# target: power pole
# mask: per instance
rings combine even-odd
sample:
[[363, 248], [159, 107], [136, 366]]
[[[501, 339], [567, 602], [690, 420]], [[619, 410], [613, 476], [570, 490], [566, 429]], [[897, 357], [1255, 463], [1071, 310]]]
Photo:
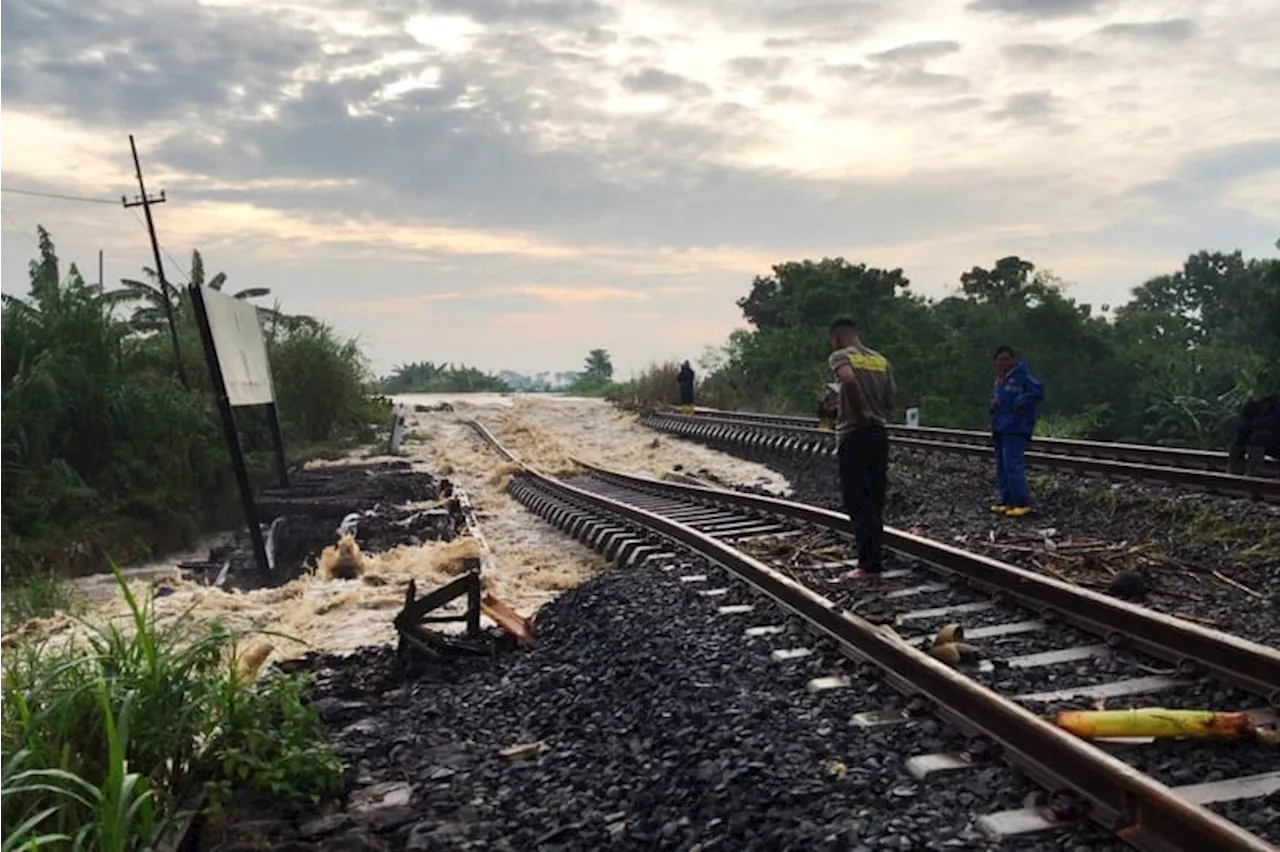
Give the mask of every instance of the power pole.
[[191, 388], [183, 364], [171, 296], [171, 290], [165, 275], [158, 241], [151, 212], [151, 204], [165, 203], [166, 199], [163, 189], [157, 197], [149, 197], [146, 192], [144, 181], [134, 137], [131, 133], [129, 138], [133, 160], [140, 191], [138, 198], [132, 203], [122, 196], [122, 203], [125, 208], [142, 206], [153, 252], [156, 271], [159, 282], [175, 358], [177, 374], [184, 387]]

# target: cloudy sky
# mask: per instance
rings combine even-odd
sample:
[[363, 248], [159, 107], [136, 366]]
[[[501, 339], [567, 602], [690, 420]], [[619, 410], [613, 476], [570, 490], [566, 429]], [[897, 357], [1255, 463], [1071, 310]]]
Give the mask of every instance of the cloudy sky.
[[[181, 281], [194, 246], [235, 285], [270, 286], [289, 309], [318, 315], [365, 341], [377, 368], [423, 358], [526, 371], [574, 368], [588, 348], [606, 346], [623, 374], [654, 359], [695, 355], [742, 323], [734, 302], [773, 262], [828, 254], [906, 270], [921, 292], [944, 295], [964, 268], [1016, 252], [1074, 283], [1073, 294], [1095, 302], [1122, 300], [1131, 286], [1207, 246], [1269, 255], [1280, 232], [1280, 19], [1273, 0], [482, 0], [259, 0], [3, 0], [3, 187], [109, 199], [134, 191], [127, 133], [136, 134], [151, 188], [169, 196], [155, 212], [172, 279]], [[37, 222], [51, 229], [63, 257], [93, 271], [101, 247], [109, 280], [136, 273], [150, 258], [137, 210], [3, 194], [3, 287], [21, 291]]]

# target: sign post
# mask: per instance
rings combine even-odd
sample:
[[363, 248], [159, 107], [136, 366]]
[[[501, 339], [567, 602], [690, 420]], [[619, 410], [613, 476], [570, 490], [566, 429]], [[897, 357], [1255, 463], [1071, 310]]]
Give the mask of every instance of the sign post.
[[400, 451], [406, 429], [406, 415], [407, 407], [403, 404], [397, 404], [393, 411], [393, 422], [388, 444], [388, 454], [397, 455]]
[[263, 572], [270, 571], [270, 564], [233, 412], [234, 407], [266, 405], [274, 443], [278, 472], [282, 485], [288, 485], [284, 448], [276, 410], [269, 362], [256, 308], [252, 304], [191, 283], [188, 289], [194, 307], [214, 394], [233, 467], [256, 562]]
[[906, 409], [906, 425], [910, 427], [920, 427], [920, 407], [913, 407]]

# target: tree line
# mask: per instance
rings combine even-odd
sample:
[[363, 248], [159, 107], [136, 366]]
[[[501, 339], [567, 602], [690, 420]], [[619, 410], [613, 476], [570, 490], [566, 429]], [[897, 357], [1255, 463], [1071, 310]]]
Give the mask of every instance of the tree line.
[[431, 361], [422, 361], [397, 366], [379, 382], [379, 389], [386, 394], [435, 393], [498, 393], [510, 391], [508, 384], [499, 377], [470, 366], [445, 363], [437, 364]]
[[[238, 509], [225, 444], [214, 413], [201, 342], [185, 287], [162, 288], [153, 270], [144, 270], [145, 281], [128, 279], [111, 289], [87, 282], [73, 263], [64, 271], [48, 231], [38, 228], [39, 256], [29, 265], [30, 293], [22, 298], [5, 295], [0, 313], [3, 477], [0, 481], [4, 577], [7, 582], [34, 569], [102, 570], [106, 554], [121, 562], [189, 544], [198, 533], [238, 523]], [[314, 318], [284, 314], [277, 306], [259, 308], [272, 366], [282, 428], [290, 451], [300, 452], [372, 436], [370, 425], [383, 415], [367, 395], [371, 378], [361, 347]], [[264, 411], [243, 408], [236, 413], [252, 474], [261, 481], [271, 470], [271, 438]], [[221, 290], [227, 278], [221, 273], [206, 280], [202, 256], [193, 251], [190, 281]], [[168, 318], [172, 312], [188, 388], [178, 380]], [[235, 294], [252, 298], [267, 292], [254, 287]]]
[[[1124, 305], [1094, 307], [1071, 298], [1063, 281], [1016, 255], [961, 273], [955, 294], [936, 300], [916, 294], [902, 269], [881, 269], [836, 258], [782, 263], [753, 280], [749, 294], [736, 301], [749, 327], [733, 332], [726, 343], [703, 354], [699, 404], [782, 413], [812, 414], [826, 382], [827, 324], [837, 316], [851, 316], [861, 324], [867, 344], [891, 358], [903, 407], [920, 406], [925, 425], [985, 429], [995, 347], [1011, 344], [1047, 387], [1040, 431], [1065, 437], [1219, 447], [1227, 440], [1236, 412], [1249, 394], [1280, 391], [1280, 259], [1245, 258], [1241, 252], [1199, 252], [1188, 257], [1181, 269], [1143, 281]], [[675, 396], [675, 364], [664, 364], [609, 392], [638, 400], [669, 401]]]

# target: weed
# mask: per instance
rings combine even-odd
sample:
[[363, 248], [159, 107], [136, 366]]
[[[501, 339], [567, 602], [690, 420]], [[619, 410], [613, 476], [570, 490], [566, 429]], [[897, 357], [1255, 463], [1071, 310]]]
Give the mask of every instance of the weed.
[[157, 621], [151, 599], [136, 600], [116, 566], [111, 566], [130, 610], [129, 624], [88, 625], [84, 647], [25, 646], [6, 656], [3, 684], [3, 850], [28, 848], [127, 850], [150, 848], [178, 817], [178, 805], [207, 787], [215, 805], [222, 805], [232, 789], [269, 797], [286, 810], [311, 806], [341, 789], [341, 765], [326, 743], [315, 712], [303, 703], [306, 681], [298, 676], [276, 676], [258, 684], [240, 674], [236, 652], [240, 637], [215, 622], [201, 622], [189, 611], [163, 626]]
[[71, 585], [49, 570], [36, 570], [16, 582], [6, 586], [0, 599], [0, 611], [5, 628], [33, 618], [49, 617], [59, 612], [74, 615], [83, 611], [84, 600]]

